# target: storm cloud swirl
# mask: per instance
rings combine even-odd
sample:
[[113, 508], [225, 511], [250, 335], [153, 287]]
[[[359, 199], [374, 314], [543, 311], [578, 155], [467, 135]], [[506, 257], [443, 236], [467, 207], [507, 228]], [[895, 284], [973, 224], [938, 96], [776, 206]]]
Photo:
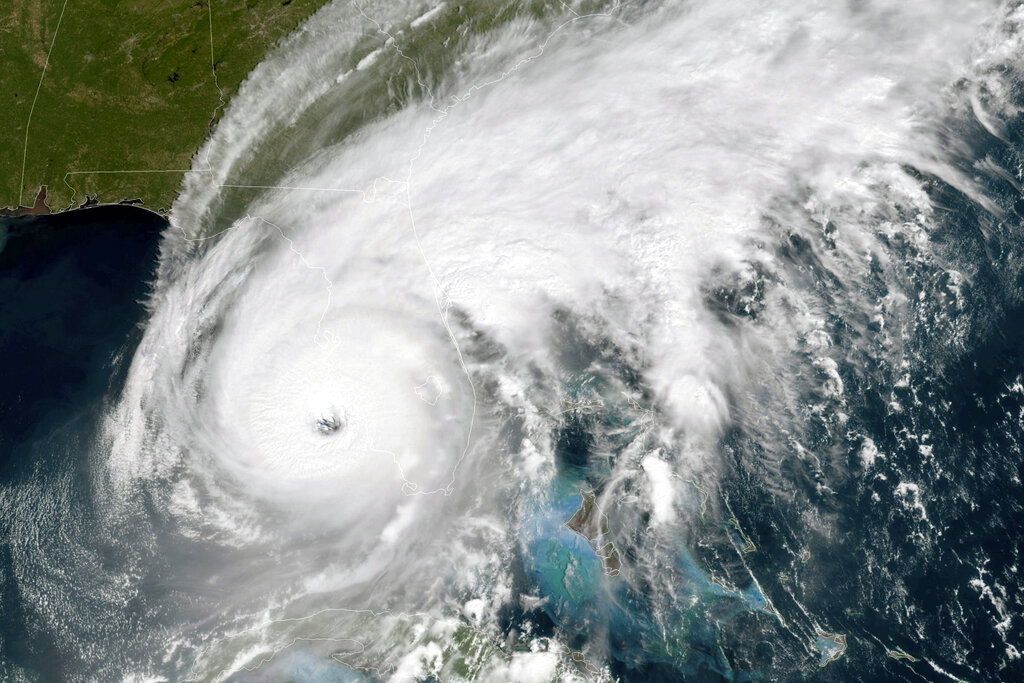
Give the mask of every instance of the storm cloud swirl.
[[[1020, 618], [1000, 623], [1020, 605], [998, 563], [961, 549], [972, 568], [922, 594], [929, 567], [950, 562], [943, 535], [967, 509], [943, 483], [968, 461], [935, 417], [957, 392], [935, 379], [975, 351], [1017, 298], [1020, 167], [1015, 156], [1021, 9], [988, 1], [744, 2], [702, 1], [660, 3], [332, 3], [314, 16], [252, 73], [199, 153], [171, 214], [142, 341], [91, 450], [91, 488], [77, 508], [131, 550], [88, 580], [89, 610], [56, 601], [43, 614], [80, 645], [85, 678], [134, 675], [134, 680], [669, 680], [832, 679], [996, 680], [1019, 665]], [[26, 591], [51, 592], [84, 559], [52, 548], [23, 551], [51, 568]], [[87, 555], [99, 539], [61, 541]]]

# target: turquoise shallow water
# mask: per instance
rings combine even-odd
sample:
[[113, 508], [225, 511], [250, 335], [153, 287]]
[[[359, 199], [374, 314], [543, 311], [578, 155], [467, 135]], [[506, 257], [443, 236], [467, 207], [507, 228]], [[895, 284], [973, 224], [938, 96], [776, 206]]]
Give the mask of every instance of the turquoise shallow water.
[[[626, 650], [615, 654], [627, 662], [627, 675], [654, 675], [659, 662], [672, 670], [716, 676], [735, 681], [755, 680], [760, 674], [755, 671], [734, 672], [720, 648], [721, 627], [739, 615], [761, 614], [761, 618], [778, 619], [760, 589], [753, 583], [736, 591], [716, 582], [698, 564], [683, 543], [677, 545], [674, 566], [666, 570], [674, 572], [678, 600], [667, 601], [657, 594], [638, 594], [617, 576], [608, 576], [592, 545], [566, 525], [581, 505], [587, 483], [577, 468], [567, 467], [553, 478], [551, 487], [533, 499], [530, 511], [526, 514], [519, 534], [525, 566], [546, 612], [553, 622], [583, 643], [592, 642], [599, 633], [611, 643], [629, 643]], [[637, 642], [643, 642], [643, 651], [632, 650]], [[664, 605], [674, 605], [667, 612]]]

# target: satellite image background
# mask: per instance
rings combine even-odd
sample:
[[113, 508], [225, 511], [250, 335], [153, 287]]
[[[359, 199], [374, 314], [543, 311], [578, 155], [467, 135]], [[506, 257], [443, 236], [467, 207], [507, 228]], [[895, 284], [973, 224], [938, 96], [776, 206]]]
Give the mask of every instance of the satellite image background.
[[[1024, 679], [1021, 588], [1024, 410], [1024, 89], [1024, 4], [983, 1], [416, 2], [44, 3], [24, 1], [0, 25], [8, 92], [4, 214], [0, 226], [0, 680], [25, 681], [1011, 681]], [[125, 43], [87, 29], [116, 14], [133, 30]]]

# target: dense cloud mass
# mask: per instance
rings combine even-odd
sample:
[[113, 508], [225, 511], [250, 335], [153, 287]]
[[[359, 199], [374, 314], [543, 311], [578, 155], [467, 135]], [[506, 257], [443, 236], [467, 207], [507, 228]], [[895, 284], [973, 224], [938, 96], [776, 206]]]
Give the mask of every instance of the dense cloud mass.
[[[89, 489], [71, 508], [132, 549], [89, 575], [89, 610], [52, 597], [38, 617], [79, 650], [84, 679], [177, 680], [730, 680], [810, 678], [849, 680], [868, 670], [876, 680], [997, 680], [1020, 668], [1021, 626], [1010, 563], [961, 542], [969, 495], [954, 494], [970, 466], [955, 425], [940, 422], [963, 393], [953, 377], [1017, 305], [1019, 167], [1015, 157], [1020, 9], [986, 1], [558, 3], [547, 5], [351, 3], [341, 0], [322, 9], [251, 75], [198, 155], [172, 213], [141, 344], [91, 446]], [[20, 590], [58, 596], [100, 540], [26, 541], [15, 561], [48, 567]], [[966, 567], [920, 591], [951, 546]]]

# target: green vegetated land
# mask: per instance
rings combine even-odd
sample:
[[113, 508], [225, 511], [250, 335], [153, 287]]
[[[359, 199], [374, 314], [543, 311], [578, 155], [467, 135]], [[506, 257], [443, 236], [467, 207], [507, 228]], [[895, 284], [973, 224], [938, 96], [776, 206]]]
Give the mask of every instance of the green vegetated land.
[[[0, 175], [0, 206], [32, 205], [40, 186], [47, 186], [47, 204], [55, 211], [83, 205], [88, 197], [101, 203], [141, 199], [150, 210], [166, 210], [174, 199], [184, 170], [242, 80], [280, 38], [288, 34], [328, 0], [7, 0], [0, 5], [0, 101], [0, 157], [5, 168]], [[175, 172], [85, 174], [81, 171], [156, 171], [179, 168]], [[28, 129], [28, 143], [22, 184], [22, 162]], [[33, 109], [33, 102], [45, 66], [45, 74]]]

